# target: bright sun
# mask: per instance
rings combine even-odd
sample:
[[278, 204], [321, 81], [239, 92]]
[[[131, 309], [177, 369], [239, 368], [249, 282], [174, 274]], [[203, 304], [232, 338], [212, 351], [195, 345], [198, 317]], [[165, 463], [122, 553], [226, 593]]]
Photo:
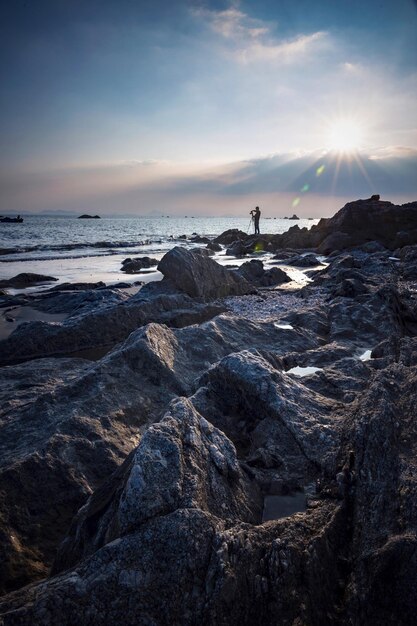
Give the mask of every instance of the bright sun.
[[363, 138], [363, 132], [359, 123], [350, 119], [339, 119], [330, 124], [328, 132], [328, 138], [327, 143], [330, 150], [332, 150], [343, 153], [351, 153], [360, 149]]

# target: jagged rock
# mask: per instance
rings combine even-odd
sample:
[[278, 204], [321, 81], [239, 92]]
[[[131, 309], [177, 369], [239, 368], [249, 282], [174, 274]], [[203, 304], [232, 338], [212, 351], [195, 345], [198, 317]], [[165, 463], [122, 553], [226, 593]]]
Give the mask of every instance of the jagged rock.
[[30, 303], [33, 308], [49, 313], [60, 314], [66, 314], [70, 317], [73, 317], [88, 313], [96, 313], [99, 309], [113, 306], [128, 300], [130, 296], [122, 292], [118, 289], [100, 288], [95, 288], [91, 289], [80, 289], [73, 291], [66, 290], [36, 295]]
[[[307, 482], [315, 474], [315, 466], [325, 466], [338, 449], [337, 415], [341, 408], [338, 404], [309, 390], [291, 376], [284, 373], [274, 366], [267, 355], [243, 351], [225, 357], [201, 379], [202, 389], [195, 396], [194, 403], [198, 410], [210, 421], [225, 432], [237, 444], [238, 450], [249, 446], [251, 453], [263, 446], [274, 446], [276, 456], [282, 459], [285, 468], [280, 472], [287, 475], [294, 471]], [[242, 419], [245, 426], [242, 432], [236, 427]]]
[[68, 319], [61, 323], [42, 322], [38, 321], [23, 323], [14, 330], [8, 338], [0, 342], [0, 364], [5, 365], [42, 356], [69, 354], [83, 350], [102, 348], [109, 349], [119, 342], [124, 340], [132, 331], [150, 322], [165, 323], [174, 327], [179, 327], [207, 320], [224, 310], [221, 306], [195, 302], [184, 293], [180, 293], [167, 281], [148, 283], [136, 294], [123, 302]]
[[231, 247], [226, 249], [226, 256], [230, 256], [241, 257], [246, 255], [251, 251], [241, 242], [238, 241], [233, 243]]
[[307, 254], [303, 255], [299, 255], [286, 259], [286, 264], [298, 267], [314, 267], [320, 265], [321, 263], [314, 254]]
[[[141, 429], [159, 418], [171, 400], [178, 395], [190, 395], [196, 388], [196, 382], [209, 366], [226, 355], [244, 347], [265, 350], [273, 344], [280, 355], [292, 347], [302, 349], [316, 345], [308, 334], [276, 328], [272, 323], [255, 324], [247, 320], [222, 315], [203, 325], [174, 330], [153, 323], [132, 333], [125, 342], [95, 364], [78, 359], [36, 360], [36, 368], [30, 363], [0, 369], [0, 490], [4, 514], [0, 519], [0, 531], [5, 539], [5, 551], [0, 569], [0, 587], [12, 589], [46, 573], [57, 545], [68, 527], [70, 519], [94, 488], [100, 486], [137, 443]], [[42, 476], [42, 485], [38, 484], [38, 476]]]
[[229, 245], [236, 241], [243, 240], [247, 239], [247, 234], [242, 231], [238, 229], [229, 229], [214, 239], [213, 242], [219, 244], [225, 245]]
[[[391, 250], [410, 244], [417, 243], [417, 202], [397, 206], [389, 202], [375, 201], [371, 200], [359, 200], [348, 203], [331, 218], [321, 219], [319, 223], [311, 228], [311, 234], [320, 233], [322, 238], [320, 244], [328, 250], [332, 247], [338, 249], [359, 245], [371, 241], [376, 241]], [[350, 242], [346, 239], [344, 243], [340, 240], [331, 245], [329, 239], [326, 246], [324, 246], [324, 238], [339, 232], [350, 236]], [[405, 231], [405, 236], [400, 234]]]
[[49, 276], [42, 275], [31, 273], [21, 273], [10, 279], [0, 281], [0, 288], [25, 288], [30, 286], [58, 280], [59, 279]]
[[242, 264], [236, 273], [252, 284], [258, 286], [273, 286], [291, 281], [291, 279], [282, 269], [276, 268], [272, 268], [268, 270], [264, 270], [263, 263], [259, 260], [252, 260]]
[[202, 298], [207, 301], [231, 295], [243, 295], [253, 291], [253, 287], [241, 277], [229, 271], [211, 259], [189, 250], [179, 247], [175, 247], [166, 254], [159, 263], [158, 268], [164, 276], [172, 281], [176, 287], [190, 296]]
[[207, 249], [211, 250], [214, 252], [219, 252], [222, 250], [222, 246], [218, 243], [213, 242], [215, 241], [210, 241], [207, 245]]
[[122, 271], [128, 274], [132, 274], [139, 273], [141, 269], [157, 266], [159, 260], [146, 256], [132, 259], [128, 258], [122, 261]]
[[328, 255], [328, 254], [337, 250], [341, 251], [355, 244], [354, 239], [348, 234], [344, 232], [337, 231], [329, 234], [324, 239], [320, 244], [317, 249], [320, 254]]
[[369, 290], [364, 283], [356, 278], [346, 278], [336, 285], [332, 291], [332, 293], [335, 297], [339, 296], [343, 297], [354, 298], [359, 295], [364, 294], [369, 292]]
[[72, 566], [104, 545], [138, 530], [144, 523], [153, 518], [169, 514], [179, 509], [200, 509], [217, 517], [254, 522], [258, 521], [261, 513], [248, 478], [242, 472], [238, 464], [234, 447], [224, 434], [204, 419], [186, 399], [173, 401], [162, 421], [148, 429], [135, 452], [125, 464], [123, 471], [118, 472], [117, 481], [112, 477], [112, 485], [105, 484], [87, 503], [80, 511], [72, 526], [70, 534], [61, 547], [54, 566], [55, 573]]
[[364, 252], [366, 252], [370, 254], [374, 253], [387, 252], [387, 250], [383, 245], [376, 241], [369, 241], [359, 246], [358, 249]]
[[[391, 261], [386, 252], [360, 249], [336, 257], [299, 295], [305, 306], [279, 312], [292, 329], [222, 315], [201, 325], [174, 330], [154, 324], [137, 330], [124, 343], [95, 364], [77, 360], [58, 361], [55, 369], [45, 361], [0, 369], [0, 467], [1, 527], [4, 546], [3, 571], [17, 585], [42, 574], [80, 499], [82, 504], [56, 562], [56, 576], [7, 595], [0, 604], [4, 626], [38, 624], [191, 624], [357, 624], [404, 626], [413, 623], [417, 601], [415, 577], [417, 547], [415, 390], [417, 383], [417, 309], [412, 279], [403, 284], [404, 271], [414, 263], [414, 248], [395, 251], [401, 261]], [[259, 523], [259, 496], [301, 491], [316, 480], [318, 494], [307, 497], [306, 510], [281, 519]], [[132, 305], [170, 295], [177, 307], [179, 294], [164, 282], [133, 298]], [[321, 368], [302, 378], [288, 371], [295, 366]], [[355, 287], [348, 298], [333, 295], [348, 282]], [[171, 400], [173, 404], [165, 418], [159, 421]], [[372, 359], [358, 358], [366, 349]]]

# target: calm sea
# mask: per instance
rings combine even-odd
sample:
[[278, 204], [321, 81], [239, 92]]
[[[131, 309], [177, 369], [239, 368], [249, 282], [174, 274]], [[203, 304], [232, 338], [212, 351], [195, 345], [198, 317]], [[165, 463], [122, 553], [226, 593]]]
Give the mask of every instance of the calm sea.
[[[135, 280], [134, 276], [127, 276], [120, 271], [121, 261], [127, 257], [147, 255], [159, 259], [174, 245], [195, 246], [186, 240], [177, 240], [182, 235], [189, 237], [195, 234], [215, 237], [229, 228], [237, 228], [245, 232], [253, 232], [249, 218], [203, 217], [151, 217], [86, 219], [34, 216], [25, 218], [22, 224], [0, 223], [0, 278], [9, 278], [21, 272], [32, 272], [55, 276], [62, 282], [101, 280], [107, 283], [123, 280]], [[309, 228], [319, 220], [305, 220], [291, 221], [280, 218], [261, 218], [261, 232], [272, 233], [282, 233], [295, 224]]]

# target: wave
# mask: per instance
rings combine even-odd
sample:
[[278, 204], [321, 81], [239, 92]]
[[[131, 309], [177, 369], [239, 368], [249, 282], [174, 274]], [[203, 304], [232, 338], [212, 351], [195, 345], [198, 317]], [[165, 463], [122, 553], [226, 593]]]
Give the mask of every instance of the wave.
[[19, 254], [23, 253], [44, 252], [50, 251], [53, 252], [79, 250], [91, 248], [96, 249], [111, 249], [134, 248], [159, 243], [163, 243], [162, 239], [151, 240], [147, 239], [133, 242], [131, 241], [109, 241], [87, 242], [82, 242], [67, 244], [51, 244], [29, 245], [23, 245], [12, 248], [0, 248], [0, 256]]

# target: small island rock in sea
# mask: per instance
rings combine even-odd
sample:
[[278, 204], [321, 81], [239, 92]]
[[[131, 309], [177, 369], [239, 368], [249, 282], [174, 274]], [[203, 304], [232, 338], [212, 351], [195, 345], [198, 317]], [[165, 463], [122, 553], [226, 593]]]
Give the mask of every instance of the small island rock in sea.
[[[144, 285], [136, 293], [99, 283], [60, 285], [39, 293], [2, 294], [0, 303], [6, 312], [37, 309], [37, 320], [20, 324], [0, 345], [0, 537], [2, 552], [0, 563], [0, 620], [1, 626], [151, 624], [211, 625], [302, 624], [401, 626], [415, 624], [417, 552], [415, 388], [417, 379], [417, 201], [400, 206], [374, 198], [352, 202], [308, 231], [295, 225], [281, 235], [249, 235], [234, 229], [216, 238], [216, 245], [257, 256], [233, 270], [220, 265], [202, 248], [173, 247], [157, 264], [164, 279]], [[288, 279], [293, 271], [304, 272], [311, 280], [296, 290]], [[41, 313], [67, 317], [53, 322], [39, 319]]]
[[93, 215], [84, 214], [80, 216], [79, 215], [78, 219], [101, 219], [100, 216], [96, 215], [92, 216]]

